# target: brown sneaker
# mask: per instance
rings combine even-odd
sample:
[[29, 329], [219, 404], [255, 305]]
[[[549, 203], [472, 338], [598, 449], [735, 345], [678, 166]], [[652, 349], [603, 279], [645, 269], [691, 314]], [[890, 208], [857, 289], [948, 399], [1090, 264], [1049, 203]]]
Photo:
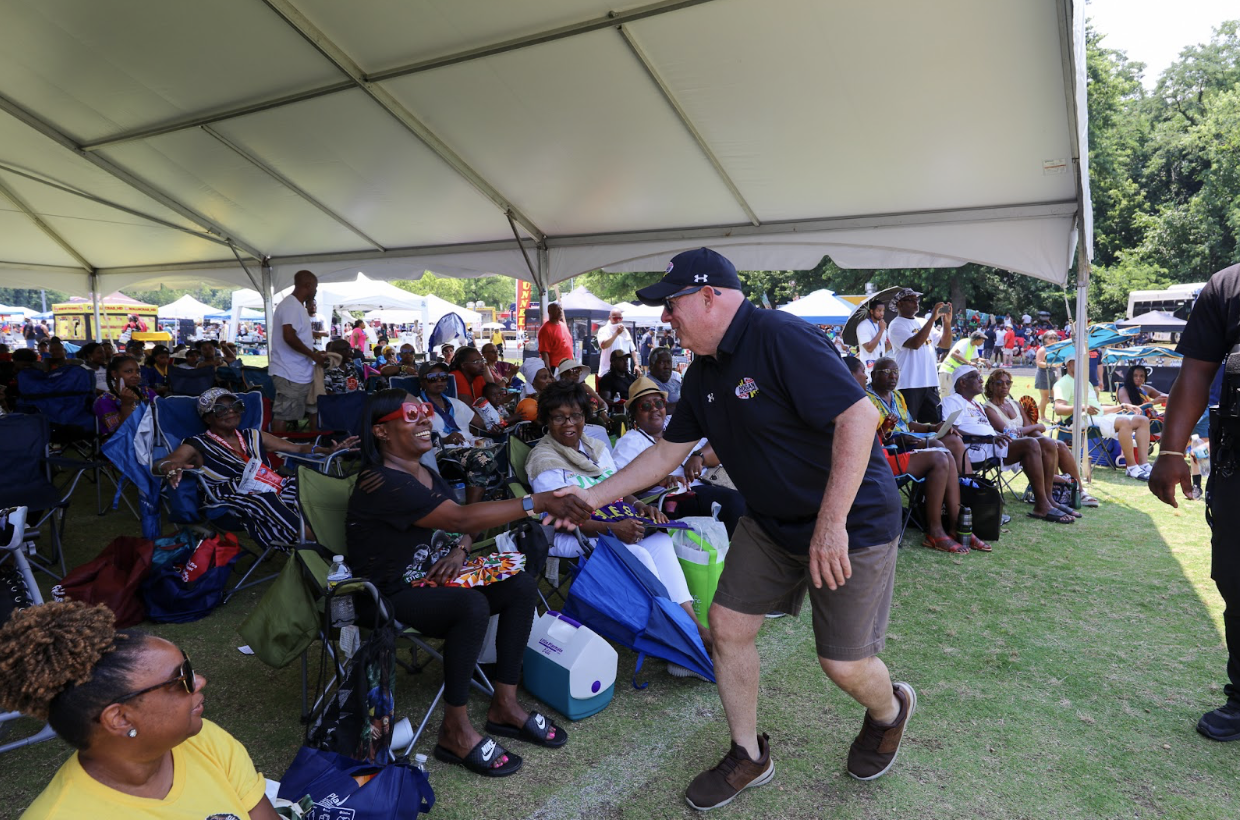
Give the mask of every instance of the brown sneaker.
[[890, 726], [882, 726], [872, 719], [868, 711], [864, 718], [862, 729], [850, 747], [847, 763], [847, 771], [854, 778], [865, 781], [876, 779], [886, 773], [895, 762], [904, 729], [909, 718], [915, 710], [917, 700], [915, 691], [909, 684], [896, 681], [893, 685], [894, 694], [901, 704], [900, 711], [894, 724]]
[[768, 735], [762, 734], [757, 738], [761, 757], [753, 761], [744, 750], [735, 743], [717, 766], [698, 775], [686, 790], [686, 800], [691, 807], [702, 812], [729, 804], [744, 789], [762, 785], [774, 778], [774, 765], [770, 755]]

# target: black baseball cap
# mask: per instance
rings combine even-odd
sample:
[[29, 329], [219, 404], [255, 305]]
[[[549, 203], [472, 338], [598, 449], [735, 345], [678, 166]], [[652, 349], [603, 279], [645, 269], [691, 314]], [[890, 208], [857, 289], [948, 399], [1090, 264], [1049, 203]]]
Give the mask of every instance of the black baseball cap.
[[741, 290], [741, 286], [735, 267], [728, 259], [713, 250], [703, 247], [698, 249], [681, 253], [673, 257], [666, 270], [665, 275], [659, 282], [637, 291], [636, 296], [644, 304], [654, 306], [661, 305], [664, 299], [685, 290], [696, 287], [711, 286], [717, 288]]

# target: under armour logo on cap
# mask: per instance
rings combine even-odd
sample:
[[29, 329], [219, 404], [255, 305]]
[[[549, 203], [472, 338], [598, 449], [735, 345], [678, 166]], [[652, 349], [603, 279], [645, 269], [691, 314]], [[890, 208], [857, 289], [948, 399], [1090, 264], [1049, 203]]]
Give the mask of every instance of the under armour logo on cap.
[[648, 305], [661, 305], [664, 299], [695, 286], [699, 288], [705, 285], [720, 289], [741, 290], [741, 284], [735, 267], [732, 262], [720, 254], [708, 248], [700, 248], [677, 254], [667, 266], [665, 276], [658, 282], [637, 291], [638, 299]]
[[693, 279], [695, 283], [705, 283], [709, 281], [709, 278], [707, 274], [700, 275], [694, 275]]

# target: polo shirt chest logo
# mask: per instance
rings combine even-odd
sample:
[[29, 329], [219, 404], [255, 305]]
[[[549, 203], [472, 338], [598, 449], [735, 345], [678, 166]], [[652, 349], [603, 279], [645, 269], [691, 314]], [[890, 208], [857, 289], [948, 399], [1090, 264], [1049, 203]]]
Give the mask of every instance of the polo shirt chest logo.
[[754, 379], [750, 377], [743, 377], [740, 381], [735, 389], [735, 395], [740, 399], [747, 400], [759, 394], [759, 389]]

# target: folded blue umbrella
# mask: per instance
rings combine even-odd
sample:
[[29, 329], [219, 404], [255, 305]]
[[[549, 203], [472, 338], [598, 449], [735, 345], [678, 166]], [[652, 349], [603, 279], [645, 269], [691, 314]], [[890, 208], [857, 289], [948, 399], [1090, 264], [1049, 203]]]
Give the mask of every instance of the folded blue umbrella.
[[608, 639], [633, 649], [639, 655], [632, 686], [641, 690], [649, 684], [638, 684], [637, 678], [646, 654], [687, 668], [714, 683], [713, 663], [701, 640], [696, 623], [684, 608], [669, 599], [666, 588], [622, 543], [608, 535], [602, 535], [572, 584], [563, 612]]
[[[1113, 323], [1102, 323], [1089, 326], [1086, 346], [1089, 351], [1115, 345], [1127, 344], [1140, 331], [1136, 328], [1124, 329], [1119, 328]], [[1061, 364], [1075, 357], [1076, 353], [1076, 340], [1070, 339], [1046, 347], [1046, 359], [1049, 364]]]

